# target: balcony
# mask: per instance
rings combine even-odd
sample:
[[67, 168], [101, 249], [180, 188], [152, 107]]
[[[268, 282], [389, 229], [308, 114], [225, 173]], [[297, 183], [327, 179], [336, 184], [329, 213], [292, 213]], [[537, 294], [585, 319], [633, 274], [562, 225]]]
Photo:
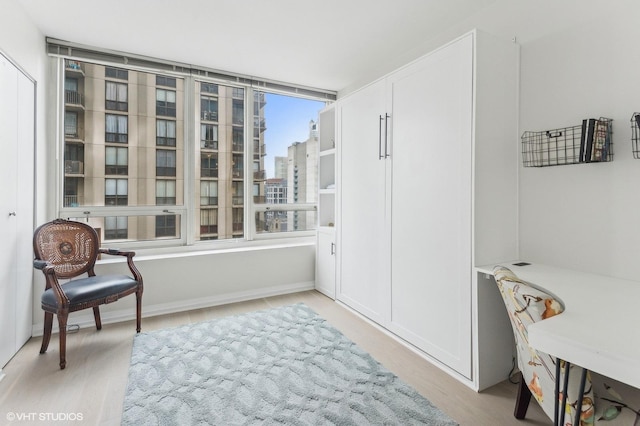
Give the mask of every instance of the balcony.
[[210, 121], [218, 121], [218, 112], [216, 111], [202, 111], [201, 114], [201, 120]]
[[83, 197], [78, 195], [65, 195], [63, 201], [64, 207], [77, 207], [81, 205], [83, 205]]
[[70, 107], [84, 110], [84, 99], [83, 95], [77, 91], [65, 90], [65, 105], [68, 109]]
[[218, 141], [208, 140], [201, 140], [201, 149], [218, 150]]
[[85, 75], [80, 62], [76, 61], [69, 60], [65, 60], [65, 72], [70, 74], [74, 74], [83, 76]]
[[65, 160], [65, 174], [82, 175], [84, 174], [84, 163], [83, 161], [71, 160]]
[[242, 142], [233, 142], [232, 147], [232, 151], [242, 153], [244, 150], [244, 143]]
[[233, 196], [232, 199], [232, 205], [235, 206], [242, 206], [244, 203], [244, 196]]
[[264, 170], [253, 171], [253, 176], [254, 180], [265, 180], [266, 178], [266, 171]]
[[266, 202], [266, 196], [262, 195], [263, 196], [253, 196], [253, 202], [256, 204], [265, 204]]

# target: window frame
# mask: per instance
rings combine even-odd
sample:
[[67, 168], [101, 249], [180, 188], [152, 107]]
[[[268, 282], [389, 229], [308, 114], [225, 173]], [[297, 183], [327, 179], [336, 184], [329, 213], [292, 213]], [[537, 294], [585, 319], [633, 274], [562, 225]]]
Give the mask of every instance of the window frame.
[[[157, 87], [154, 109], [158, 106], [157, 91], [173, 92], [176, 97], [174, 106], [183, 110], [182, 134], [185, 141], [181, 164], [175, 166], [183, 168], [184, 205], [109, 206], [80, 206], [64, 206], [64, 160], [54, 159], [56, 172], [55, 187], [55, 210], [59, 217], [76, 218], [98, 218], [128, 216], [155, 216], [171, 214], [179, 221], [178, 238], [157, 238], [153, 240], [127, 240], [123, 242], [113, 241], [112, 246], [138, 249], [170, 248], [177, 251], [180, 247], [198, 249], [212, 249], [243, 245], [262, 244], [272, 240], [292, 239], [298, 242], [300, 237], [314, 237], [317, 230], [297, 231], [267, 234], [255, 232], [255, 216], [257, 212], [272, 210], [302, 211], [317, 210], [316, 204], [286, 204], [280, 207], [254, 202], [253, 146], [254, 124], [253, 116], [254, 92], [263, 92], [293, 96], [328, 103], [333, 100], [316, 96], [297, 95], [285, 90], [254, 88], [250, 82], [236, 81], [231, 82], [223, 79], [199, 76], [144, 67], [121, 64], [65, 55], [51, 55], [51, 60], [56, 62], [56, 80], [62, 82], [53, 102], [60, 123], [56, 136], [58, 146], [63, 150], [65, 142], [64, 121], [65, 114], [64, 95], [65, 60], [84, 62], [129, 71], [147, 72], [182, 79], [184, 86], [183, 97], [179, 97], [175, 88], [167, 86]], [[200, 117], [196, 115], [194, 106], [203, 96], [216, 101], [220, 107], [217, 93], [195, 91], [197, 82], [225, 86], [244, 91], [244, 117], [241, 128], [243, 139], [242, 165], [239, 171], [243, 180], [243, 203], [230, 206], [233, 210], [242, 209], [244, 228], [240, 239], [232, 238], [220, 240], [196, 239], [196, 229], [201, 226], [195, 213], [199, 210], [199, 201], [193, 196], [196, 192], [194, 177], [200, 165], [200, 152], [195, 145], [200, 143]], [[176, 116], [155, 113], [156, 119], [175, 122]], [[106, 142], [111, 145], [127, 146], [124, 142]], [[173, 147], [170, 145], [157, 145], [155, 139], [153, 145], [162, 148]], [[105, 114], [118, 115], [116, 111], [106, 110]], [[127, 199], [132, 191], [128, 182]], [[162, 180], [174, 176], [156, 176]], [[125, 83], [111, 76], [117, 80], [113, 83]], [[106, 179], [121, 179], [111, 176]], [[107, 196], [105, 179], [105, 201]], [[217, 216], [216, 227], [220, 223]], [[218, 207], [209, 205], [204, 208]], [[176, 136], [181, 132], [176, 129]]]

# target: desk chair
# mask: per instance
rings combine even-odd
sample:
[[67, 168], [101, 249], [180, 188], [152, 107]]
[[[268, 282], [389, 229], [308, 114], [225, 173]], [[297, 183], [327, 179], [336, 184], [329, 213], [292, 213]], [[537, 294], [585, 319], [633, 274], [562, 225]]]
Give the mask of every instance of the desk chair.
[[[493, 271], [497, 284], [505, 304], [512, 327], [516, 344], [520, 383], [513, 416], [519, 419], [524, 419], [532, 394], [550, 418], [554, 419], [554, 425], [569, 425], [580, 426], [593, 425], [595, 421], [595, 409], [591, 382], [586, 370], [536, 350], [528, 344], [527, 326], [538, 321], [563, 313], [564, 307], [558, 299], [544, 290], [519, 279], [510, 269], [502, 266], [496, 266]], [[577, 374], [568, 374], [572, 370]], [[560, 383], [564, 384], [560, 391]]]
[[[134, 252], [99, 248], [98, 235], [94, 228], [84, 223], [58, 219], [37, 227], [34, 233], [33, 244], [35, 256], [34, 267], [43, 271], [46, 281], [46, 288], [41, 298], [42, 308], [45, 312], [43, 340], [40, 353], [46, 353], [52, 332], [53, 314], [57, 315], [59, 326], [60, 370], [66, 367], [66, 343], [67, 319], [70, 312], [92, 308], [97, 330], [102, 329], [99, 305], [110, 303], [130, 294], [136, 294], [136, 330], [140, 333], [141, 325], [141, 305], [143, 289], [143, 279], [133, 262]], [[94, 267], [99, 253], [103, 254], [125, 256], [132, 276], [122, 275], [109, 275], [95, 276]], [[60, 279], [70, 281], [60, 284]], [[77, 278], [86, 273], [87, 277]]]

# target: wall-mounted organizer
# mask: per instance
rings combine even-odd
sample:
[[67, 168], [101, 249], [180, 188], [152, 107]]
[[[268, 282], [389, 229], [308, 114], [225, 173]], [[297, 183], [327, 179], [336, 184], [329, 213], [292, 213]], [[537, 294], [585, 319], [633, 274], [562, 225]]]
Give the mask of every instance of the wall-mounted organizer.
[[607, 162], [613, 160], [612, 126], [612, 119], [602, 117], [598, 119], [584, 119], [581, 125], [536, 132], [528, 131], [524, 132], [521, 138], [522, 144], [523, 167], [539, 167], [597, 162]]
[[633, 157], [636, 159], [640, 159], [640, 113], [634, 112], [631, 118], [632, 138], [632, 147]]

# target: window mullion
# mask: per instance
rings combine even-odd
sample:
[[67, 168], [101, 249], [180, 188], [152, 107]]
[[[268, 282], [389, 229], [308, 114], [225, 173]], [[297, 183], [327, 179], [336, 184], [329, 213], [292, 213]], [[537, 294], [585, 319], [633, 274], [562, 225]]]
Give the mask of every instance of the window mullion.
[[200, 130], [199, 118], [195, 116], [196, 88], [194, 77], [186, 77], [184, 84], [184, 124], [183, 129], [184, 151], [184, 202], [187, 212], [182, 231], [186, 233], [186, 245], [192, 245], [195, 243], [197, 234], [196, 229], [200, 218], [196, 217], [197, 201], [195, 196], [196, 176], [196, 171], [200, 162], [196, 155], [196, 146], [199, 146]]

